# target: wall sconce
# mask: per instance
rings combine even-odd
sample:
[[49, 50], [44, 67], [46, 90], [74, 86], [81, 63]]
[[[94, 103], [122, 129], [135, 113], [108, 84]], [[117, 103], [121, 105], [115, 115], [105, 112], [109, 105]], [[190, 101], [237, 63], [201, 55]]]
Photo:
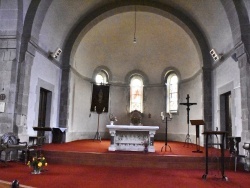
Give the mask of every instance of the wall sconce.
[[55, 52], [50, 54], [50, 56], [56, 59], [57, 59], [62, 52], [63, 51], [59, 48], [57, 48]]
[[218, 61], [221, 57], [221, 55], [217, 54], [215, 50], [213, 48], [211, 51], [210, 49], [210, 53], [214, 60], [214, 61]]

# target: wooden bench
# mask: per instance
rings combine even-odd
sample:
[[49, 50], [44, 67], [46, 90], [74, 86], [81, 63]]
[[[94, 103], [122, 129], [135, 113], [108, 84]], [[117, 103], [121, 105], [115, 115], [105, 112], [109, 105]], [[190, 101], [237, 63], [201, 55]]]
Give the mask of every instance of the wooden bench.
[[[17, 154], [16, 158], [17, 156], [18, 158], [18, 151], [26, 151], [27, 154], [28, 145], [27, 142], [20, 142], [19, 138], [13, 133], [9, 132], [10, 133], [6, 133], [1, 137], [0, 144], [0, 157], [3, 151], [4, 153], [5, 151], [5, 157], [4, 161], [6, 165], [7, 163], [8, 156], [10, 158], [11, 151], [12, 152], [16, 152]], [[27, 155], [25, 155], [25, 163], [27, 163]]]

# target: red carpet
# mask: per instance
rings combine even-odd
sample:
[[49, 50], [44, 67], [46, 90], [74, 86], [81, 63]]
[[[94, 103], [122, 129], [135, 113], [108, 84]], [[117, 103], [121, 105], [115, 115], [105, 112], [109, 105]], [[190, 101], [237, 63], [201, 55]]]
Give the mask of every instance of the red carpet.
[[[43, 146], [43, 150], [52, 151], [62, 151], [81, 152], [85, 152], [106, 153], [113, 153], [107, 150], [110, 144], [110, 141], [106, 140], [102, 140], [101, 142], [96, 140], [95, 141], [91, 140], [77, 140], [79, 141], [75, 141], [61, 144], [47, 144]], [[161, 149], [164, 145], [165, 146], [165, 142], [157, 141], [154, 143], [156, 152], [154, 153], [150, 153], [148, 154], [155, 155], [171, 155], [184, 156], [201, 157], [205, 156], [205, 148], [200, 146], [200, 150], [204, 152], [202, 153], [195, 153], [191, 151], [197, 150], [196, 149], [196, 145], [192, 144], [185, 145], [185, 148], [183, 142], [168, 142], [168, 144], [171, 148], [171, 153], [169, 147], [166, 147], [167, 149], [166, 153], [165, 151], [165, 147], [164, 148], [162, 152], [161, 153]], [[209, 152], [211, 152], [215, 154], [215, 155], [220, 154], [220, 150], [214, 149], [210, 149]], [[225, 154], [225, 156], [229, 156], [229, 153], [226, 149]], [[132, 152], [133, 153], [142, 153], [140, 152]], [[127, 153], [131, 153], [131, 152], [127, 152]]]
[[[97, 141], [89, 140], [81, 140], [62, 144], [48, 144], [43, 147], [43, 152], [47, 158], [49, 162], [54, 164], [83, 165], [96, 165], [100, 166], [121, 167], [133, 167], [156, 168], [179, 169], [204, 169], [205, 165], [205, 153], [193, 153], [192, 151], [196, 150], [196, 146], [192, 144], [187, 145], [190, 147], [184, 147], [184, 143], [178, 142], [169, 142], [169, 146], [171, 147], [171, 151], [167, 146], [167, 151], [165, 151], [165, 142], [155, 142], [155, 146], [156, 152], [154, 153], [135, 152], [125, 151], [108, 151], [109, 141], [105, 140], [101, 142]], [[209, 149], [210, 156], [214, 156], [213, 160], [209, 166], [214, 169], [218, 167], [218, 160], [217, 156], [220, 156], [220, 150], [216, 149]], [[226, 159], [227, 169], [230, 169], [231, 163], [231, 159], [227, 157]], [[163, 152], [160, 151], [163, 146]], [[226, 152], [228, 156], [230, 152]], [[205, 150], [202, 147], [201, 150]], [[79, 160], [74, 160], [76, 158]]]
[[13, 181], [13, 179], [19, 180], [20, 184], [43, 188], [68, 188], [72, 187], [101, 188], [131, 188], [135, 187], [142, 188], [168, 187], [170, 188], [174, 187], [187, 188], [215, 188], [247, 188], [250, 184], [250, 174], [246, 172], [240, 172], [226, 171], [226, 174], [229, 179], [229, 182], [222, 181], [219, 171], [214, 170], [209, 173], [207, 180], [201, 178], [204, 173], [204, 170], [177, 170], [141, 168], [111, 167], [84, 166], [80, 165], [79, 166], [73, 165], [57, 165], [49, 164], [46, 171], [39, 175], [31, 175], [31, 169], [27, 166], [19, 163], [11, 162], [8, 167], [0, 166], [0, 176], [2, 180], [9, 181]]
[[[125, 188], [141, 187], [146, 188], [163, 187], [198, 188], [202, 187], [206, 188], [223, 187], [231, 188], [240, 187], [249, 187], [250, 183], [249, 172], [241, 171], [235, 172], [231, 170], [226, 170], [224, 174], [228, 177], [229, 181], [222, 181], [220, 171], [218, 170], [210, 170], [206, 180], [201, 179], [205, 171], [195, 169], [191, 170], [183, 169], [180, 170], [164, 168], [124, 167], [101, 166], [89, 165], [72, 165], [68, 164], [64, 165], [51, 163], [46, 167], [46, 171], [39, 175], [32, 175], [29, 167], [19, 162], [9, 162], [7, 167], [0, 163], [0, 180], [11, 181], [17, 179], [22, 184], [29, 186], [44, 188], [63, 188], [76, 187], [97, 188], [106, 187], [110, 188], [114, 187]], [[62, 144], [46, 144], [43, 148], [45, 153], [51, 150], [56, 151], [75, 152], [112, 153], [113, 156], [119, 155], [115, 152], [108, 152], [109, 141], [102, 141], [83, 140]], [[204, 157], [205, 153], [194, 153], [191, 151], [196, 150], [196, 147], [191, 145], [189, 148], [183, 147], [183, 143], [173, 142], [168, 142], [172, 149], [172, 151], [162, 152], [160, 151], [162, 146], [164, 146], [164, 142], [155, 142], [156, 152], [145, 156], [164, 156], [178, 155], [191, 156], [199, 158]], [[70, 158], [70, 160], [78, 161], [81, 158]], [[144, 157], [146, 154], [135, 152]], [[216, 150], [212, 150], [213, 153], [219, 152]], [[148, 162], [146, 157], [144, 163], [144, 164]], [[124, 152], [124, 154], [130, 153], [132, 152]], [[133, 157], [133, 155], [128, 155], [126, 156]], [[123, 152], [119, 152], [120, 156]]]

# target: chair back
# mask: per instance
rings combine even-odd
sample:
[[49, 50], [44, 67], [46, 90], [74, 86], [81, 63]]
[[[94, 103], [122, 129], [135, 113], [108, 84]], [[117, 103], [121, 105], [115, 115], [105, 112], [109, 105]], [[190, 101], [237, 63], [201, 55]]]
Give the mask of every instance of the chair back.
[[8, 132], [10, 133], [5, 133], [1, 138], [1, 144], [12, 145], [17, 145], [19, 143], [19, 139], [17, 137], [14, 133]]

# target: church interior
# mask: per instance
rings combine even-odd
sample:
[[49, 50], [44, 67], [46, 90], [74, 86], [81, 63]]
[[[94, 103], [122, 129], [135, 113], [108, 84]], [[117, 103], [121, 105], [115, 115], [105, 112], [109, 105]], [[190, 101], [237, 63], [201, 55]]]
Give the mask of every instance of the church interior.
[[[7, 154], [15, 153], [7, 149], [6, 135], [13, 135], [19, 142], [28, 143], [24, 146], [17, 145], [15, 150], [23, 151], [26, 156], [31, 143], [48, 146], [55, 144], [59, 145], [89, 140], [89, 145], [109, 142], [104, 152], [118, 153], [122, 151], [136, 153], [158, 153], [160, 149], [157, 144], [170, 142], [183, 144], [185, 149], [190, 144], [196, 145], [197, 151], [203, 153], [204, 160], [209, 141], [213, 143], [221, 139], [220, 148], [224, 158], [223, 149], [228, 150], [232, 149], [241, 158], [235, 159], [245, 167], [241, 171], [250, 171], [250, 89], [250, 0], [244, 0], [94, 0], [0, 0], [0, 114], [1, 160], [12, 159]], [[223, 173], [222, 179], [227, 180]], [[194, 148], [190, 148], [191, 155]]]

